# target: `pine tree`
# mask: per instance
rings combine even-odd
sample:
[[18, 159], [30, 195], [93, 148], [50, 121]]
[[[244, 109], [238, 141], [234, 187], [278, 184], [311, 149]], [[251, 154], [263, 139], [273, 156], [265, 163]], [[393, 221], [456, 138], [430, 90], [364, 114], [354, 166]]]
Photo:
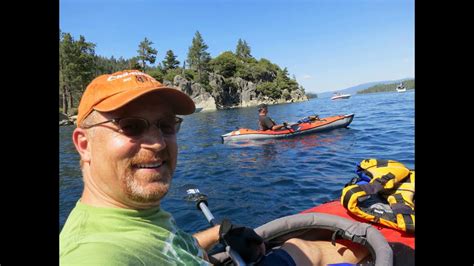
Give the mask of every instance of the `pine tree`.
[[208, 64], [211, 59], [210, 54], [206, 51], [208, 47], [204, 42], [202, 37], [198, 30], [196, 31], [195, 36], [192, 41], [192, 45], [189, 49], [188, 54], [188, 58], [187, 60], [190, 68], [198, 72], [198, 82], [202, 83], [206, 83], [207, 79], [206, 78], [207, 76]]
[[252, 58], [251, 53], [251, 49], [244, 39], [244, 41], [243, 42], [240, 38], [238, 41], [238, 43], [236, 49], [236, 55], [241, 58]]
[[144, 41], [140, 42], [139, 47], [138, 51], [137, 49], [138, 55], [138, 59], [141, 63], [141, 68], [144, 72], [146, 68], [146, 62], [148, 62], [151, 64], [155, 63], [157, 52], [158, 51], [150, 46], [154, 43], [145, 37]]
[[86, 41], [82, 34], [77, 42], [70, 33], [61, 33], [59, 55], [60, 53], [59, 68], [60, 84], [59, 91], [62, 102], [62, 108], [64, 113], [69, 113], [71, 109], [77, 103], [79, 98], [86, 86], [92, 79], [95, 74], [96, 65], [95, 44]]
[[163, 68], [166, 72], [169, 69], [175, 69], [179, 67], [180, 62], [177, 59], [176, 61], [177, 56], [175, 56], [172, 50], [168, 50], [166, 54], [165, 60], [163, 60]]

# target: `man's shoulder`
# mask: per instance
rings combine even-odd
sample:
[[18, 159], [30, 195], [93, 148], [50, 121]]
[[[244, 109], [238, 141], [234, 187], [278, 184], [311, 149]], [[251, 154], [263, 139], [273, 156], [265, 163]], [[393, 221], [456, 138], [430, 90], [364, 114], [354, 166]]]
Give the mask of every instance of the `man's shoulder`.
[[261, 122], [272, 121], [270, 117], [266, 116], [259, 116], [259, 121]]

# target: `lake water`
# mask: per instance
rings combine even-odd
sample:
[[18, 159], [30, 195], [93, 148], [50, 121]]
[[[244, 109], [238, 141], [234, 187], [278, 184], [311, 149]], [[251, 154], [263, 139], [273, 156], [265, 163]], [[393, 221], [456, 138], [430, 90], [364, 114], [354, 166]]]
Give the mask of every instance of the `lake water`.
[[[256, 108], [245, 108], [198, 113], [185, 117], [178, 138], [179, 148], [178, 163], [171, 190], [162, 202], [162, 207], [173, 214], [179, 226], [186, 231], [192, 233], [209, 226], [202, 213], [192, 204], [185, 201], [185, 189], [189, 183], [196, 185], [201, 192], [208, 195], [209, 208], [216, 218], [228, 218], [235, 223], [255, 227], [280, 217], [297, 213], [327, 201], [338, 198], [344, 185], [355, 175], [355, 165], [363, 159], [369, 158], [390, 159], [400, 161], [410, 168], [414, 168], [414, 90], [404, 93], [395, 92], [355, 95], [346, 100], [315, 99], [305, 102], [269, 106], [269, 116], [279, 123], [283, 121], [295, 121], [308, 115], [317, 114], [321, 117], [343, 114], [355, 113], [355, 117], [349, 128], [343, 128], [325, 132], [285, 139], [257, 142], [250, 142], [231, 145], [222, 143], [220, 136], [234, 129], [238, 126], [256, 128], [258, 115]], [[79, 159], [71, 140], [72, 127], [60, 127], [60, 228], [81, 194], [83, 185], [78, 163]]]

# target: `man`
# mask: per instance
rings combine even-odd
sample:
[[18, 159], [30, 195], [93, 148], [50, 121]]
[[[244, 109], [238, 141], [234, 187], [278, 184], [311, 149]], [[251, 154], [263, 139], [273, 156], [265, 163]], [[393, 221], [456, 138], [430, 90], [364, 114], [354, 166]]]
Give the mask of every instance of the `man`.
[[[81, 197], [70, 214], [60, 234], [60, 261], [61, 265], [78, 264], [115, 265], [208, 265], [206, 252], [220, 241], [228, 244], [247, 261], [259, 259], [261, 265], [292, 265], [327, 261], [331, 256], [340, 257], [333, 247], [329, 248], [335, 253], [323, 252], [324, 247], [314, 242], [291, 238], [280, 249], [265, 256], [265, 247], [261, 238], [250, 228], [235, 226], [226, 222], [190, 236], [178, 228], [171, 214], [160, 208], [160, 202], [169, 189], [177, 161], [178, 146], [176, 137], [183, 119], [175, 116], [192, 114], [196, 108], [191, 98], [177, 89], [166, 87], [148, 75], [135, 70], [127, 70], [108, 75], [102, 75], [93, 80], [84, 92], [78, 109], [77, 126], [73, 133], [73, 142], [81, 158], [80, 163], [84, 184], [84, 189]], [[359, 253], [349, 250], [342, 253], [357, 257]]]
[[259, 106], [258, 104], [259, 120], [259, 126], [260, 130], [279, 130], [283, 128], [287, 128], [288, 127], [287, 123], [284, 122], [283, 124], [279, 125], [276, 124], [271, 118], [267, 116], [268, 110], [268, 106], [265, 104], [260, 104]]

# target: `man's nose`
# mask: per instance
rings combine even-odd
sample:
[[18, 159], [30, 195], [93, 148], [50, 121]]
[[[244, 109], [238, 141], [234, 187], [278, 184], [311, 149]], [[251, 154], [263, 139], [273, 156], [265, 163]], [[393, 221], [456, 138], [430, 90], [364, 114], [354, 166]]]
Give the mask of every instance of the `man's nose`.
[[165, 138], [161, 129], [154, 125], [152, 126], [150, 126], [150, 127], [143, 137], [142, 141], [143, 145], [144, 145], [148, 148], [156, 150], [161, 150], [165, 148], [166, 147], [166, 143]]

